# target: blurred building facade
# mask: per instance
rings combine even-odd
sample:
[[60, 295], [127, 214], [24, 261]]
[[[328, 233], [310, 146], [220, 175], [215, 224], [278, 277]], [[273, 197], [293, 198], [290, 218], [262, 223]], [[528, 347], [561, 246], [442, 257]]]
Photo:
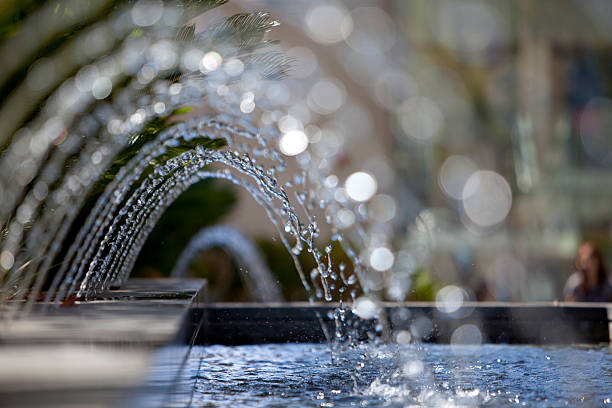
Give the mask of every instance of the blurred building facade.
[[[495, 298], [518, 300], [545, 300], [558, 298], [567, 275], [571, 272], [574, 253], [581, 240], [591, 237], [608, 251], [610, 246], [611, 163], [612, 139], [609, 134], [612, 116], [612, 80], [611, 73], [612, 31], [606, 19], [612, 15], [612, 5], [604, 1], [522, 1], [492, 2], [470, 1], [411, 1], [395, 3], [410, 53], [406, 59], [418, 68], [406, 70], [414, 74], [420, 91], [436, 103], [442, 114], [440, 129], [435, 139], [425, 144], [398, 138], [410, 147], [400, 150], [419, 164], [428, 182], [410, 181], [412, 190], [420, 190], [425, 202], [435, 208], [434, 223], [446, 225], [435, 232], [441, 247], [453, 253], [466, 242], [470, 242], [471, 273], [486, 282]], [[511, 187], [511, 207], [502, 224], [490, 223], [482, 213], [472, 217], [465, 202], [457, 204], [452, 189], [469, 175], [474, 164], [477, 168], [496, 171]], [[500, 194], [499, 187], [483, 185], [482, 192], [490, 201]], [[415, 180], [410, 175], [414, 170], [401, 165], [401, 158], [398, 164], [403, 180]], [[464, 187], [459, 201], [467, 195]], [[416, 153], [420, 148], [430, 154]]]

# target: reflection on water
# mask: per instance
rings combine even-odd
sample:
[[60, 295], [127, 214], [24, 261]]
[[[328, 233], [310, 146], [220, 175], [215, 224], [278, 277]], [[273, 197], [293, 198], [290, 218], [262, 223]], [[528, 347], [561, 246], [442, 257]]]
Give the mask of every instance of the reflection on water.
[[173, 396], [170, 406], [207, 406], [307, 407], [382, 406], [388, 407], [423, 406], [538, 406], [543, 407], [612, 405], [612, 352], [606, 347], [552, 347], [489, 345], [475, 347], [439, 345], [368, 346], [332, 352], [327, 344], [275, 344], [231, 347], [215, 345], [193, 347], [183, 378], [194, 385], [191, 395]]

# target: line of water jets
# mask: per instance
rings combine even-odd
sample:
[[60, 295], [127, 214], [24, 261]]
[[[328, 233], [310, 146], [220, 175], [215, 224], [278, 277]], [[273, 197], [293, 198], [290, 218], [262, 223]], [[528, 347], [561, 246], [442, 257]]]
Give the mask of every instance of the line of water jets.
[[[274, 74], [273, 66], [279, 62], [275, 54], [227, 58], [213, 67], [191, 66], [189, 59], [196, 49], [200, 55], [216, 50], [225, 55], [239, 54], [227, 44], [212, 50], [204, 47], [211, 43], [210, 37], [187, 43], [176, 40], [176, 15], [183, 11], [167, 7], [162, 18], [151, 26], [136, 25], [132, 8], [121, 9], [64, 45], [48, 64], [68, 72], [83, 64], [87, 65], [57, 84], [43, 84], [48, 89], [55, 89], [45, 101], [41, 112], [19, 129], [17, 120], [3, 122], [0, 137], [3, 152], [0, 159], [0, 224], [8, 226], [0, 244], [0, 272], [3, 276], [0, 297], [3, 318], [13, 318], [19, 311], [28, 312], [44, 294], [45, 305], [59, 304], [71, 295], [81, 299], [93, 299], [102, 291], [127, 279], [139, 253], [153, 227], [166, 208], [191, 185], [206, 178], [224, 179], [246, 189], [264, 209], [292, 257], [296, 268], [311, 300], [322, 298], [332, 302], [333, 288], [339, 288], [339, 302], [347, 292], [356, 297], [359, 276], [366, 272], [357, 253], [332, 225], [333, 239], [341, 243], [354, 264], [354, 275], [345, 276], [345, 265], [332, 265], [331, 243], [318, 245], [320, 219], [315, 215], [330, 204], [320, 197], [323, 177], [315, 168], [290, 175], [283, 157], [275, 148], [279, 136], [275, 131], [258, 129], [253, 124], [253, 115], [236, 114], [239, 95], [231, 90], [238, 80], [263, 81]], [[183, 106], [205, 106], [210, 113], [171, 126], [160, 132], [120, 169], [94, 205], [69, 248], [45, 293], [41, 294], [54, 260], [60, 253], [73, 223], [84, 206], [88, 192], [113, 164], [118, 155], [151, 120], [165, 117]], [[216, 149], [200, 144], [158, 165], [151, 165], [162, 158], [171, 149], [197, 140], [224, 139], [227, 147]], [[4, 114], [13, 99], [23, 98], [35, 107], [37, 100], [27, 83], [35, 83], [37, 71], [31, 69], [23, 85], [16, 89], [0, 111]], [[66, 66], [59, 63], [63, 55], [83, 50], [83, 45], [102, 34], [111, 38], [96, 49], [88, 50], [89, 60], [69, 58]], [[303, 271], [297, 257], [305, 248], [312, 254], [316, 267], [310, 274]], [[256, 13], [255, 18], [264, 28], [274, 25], [266, 13]], [[181, 70], [178, 80], [168, 80], [168, 74]], [[146, 34], [125, 37], [135, 29]], [[231, 72], [237, 66], [242, 70], [237, 74]], [[329, 211], [339, 206], [332, 202]], [[281, 176], [289, 180], [281, 184]], [[219, 95], [221, 89], [230, 90]]]
[[[360, 286], [371, 272], [361, 260], [369, 238], [366, 229], [354, 223], [356, 249], [340, 232], [336, 215], [344, 206], [323, 183], [327, 175], [307, 153], [298, 158], [299, 171], [291, 171], [276, 147], [280, 135], [273, 127], [259, 128], [255, 126], [257, 114], [266, 111], [265, 99], [254, 99], [258, 107], [247, 115], [240, 111], [242, 93], [284, 73], [287, 61], [275, 51], [268, 52], [262, 34], [276, 24], [265, 12], [242, 15], [240, 22], [262, 35], [255, 43], [237, 44], [220, 40], [230, 28], [222, 23], [194, 36], [190, 41], [178, 40], [190, 32], [184, 24], [193, 14], [186, 9], [155, 1], [160, 10], [138, 10], [137, 4], [113, 9], [105, 18], [63, 42], [53, 54], [36, 62], [0, 106], [0, 225], [5, 229], [0, 239], [0, 320], [6, 322], [39, 307], [59, 306], [65, 299], [94, 300], [102, 291], [126, 281], [142, 248], [157, 221], [178, 196], [195, 183], [205, 179], [221, 179], [245, 189], [265, 211], [289, 253], [310, 300], [355, 301], [360, 291], [368, 293], [368, 284]], [[120, 155], [156, 120], [166, 120], [184, 106], [198, 107], [203, 113], [188, 120], [172, 123], [146, 141], [119, 169], [90, 208], [87, 200], [97, 183], [115, 166]], [[16, 60], [27, 61], [20, 51], [37, 49], [47, 38], [18, 34], [0, 49], [0, 56], [5, 56], [8, 48], [17, 50]], [[83, 22], [108, 9], [108, 1], [91, 1], [85, 10], [77, 0], [65, 2]], [[346, 310], [339, 308], [335, 314], [335, 337], [351, 339], [351, 329], [344, 324]], [[44, 5], [39, 12], [27, 19], [22, 27], [32, 27], [53, 16], [54, 10]], [[353, 266], [331, 262], [334, 241], [341, 245]], [[298, 257], [304, 250], [311, 254], [316, 266], [312, 271], [303, 271]], [[387, 323], [383, 310], [368, 303], [370, 319], [380, 313], [379, 326]], [[46, 35], [52, 37], [66, 27], [50, 25]], [[331, 232], [331, 242], [322, 239], [320, 230], [323, 226]], [[0, 86], [4, 86], [11, 73], [0, 76]], [[220, 148], [209, 141], [222, 139], [226, 145]], [[355, 381], [360, 375], [358, 370], [350, 374]], [[29, 113], [38, 109], [38, 113], [28, 120]], [[60, 265], [52, 265], [61, 254]], [[73, 238], [75, 222], [80, 224]]]

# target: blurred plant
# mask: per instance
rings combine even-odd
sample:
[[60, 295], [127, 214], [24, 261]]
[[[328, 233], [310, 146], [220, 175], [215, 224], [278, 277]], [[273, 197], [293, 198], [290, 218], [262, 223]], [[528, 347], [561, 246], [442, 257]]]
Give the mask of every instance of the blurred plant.
[[133, 272], [132, 276], [168, 276], [180, 254], [192, 237], [204, 227], [215, 223], [224, 215], [231, 211], [236, 201], [236, 195], [232, 186], [219, 181], [205, 180], [194, 185], [182, 194], [166, 211], [153, 230], [141, 252]]
[[408, 295], [408, 300], [417, 301], [431, 301], [435, 300], [435, 296], [440, 287], [428, 269], [423, 267], [418, 267], [415, 271], [413, 275], [412, 289]]
[[[257, 241], [262, 252], [265, 256], [270, 269], [274, 274], [282, 288], [285, 299], [289, 301], [305, 301], [307, 297], [303, 287], [296, 275], [291, 257], [284, 246], [277, 240], [261, 239]], [[353, 266], [350, 259], [339, 244], [334, 242], [330, 254], [332, 264], [336, 266], [335, 270], [343, 269], [344, 277], [348, 277], [353, 275]], [[312, 270], [315, 266], [313, 258], [307, 252], [303, 252], [297, 257], [303, 270], [307, 272]], [[340, 288], [344, 286], [339, 283], [335, 287], [331, 289], [334, 298], [342, 298], [346, 301], [350, 301], [351, 293], [339, 293]], [[318, 275], [313, 283], [315, 287], [320, 286], [320, 278]], [[342, 277], [338, 276], [335, 282], [341, 282]], [[362, 292], [355, 292], [354, 296], [359, 296]], [[343, 264], [342, 269], [338, 266]]]
[[[306, 300], [307, 297], [302, 285], [298, 278], [293, 266], [293, 261], [286, 249], [280, 242], [268, 239], [259, 239], [257, 243], [265, 257], [266, 261], [283, 291], [284, 298], [289, 301], [299, 301]], [[304, 271], [310, 271], [314, 266], [314, 262], [311, 257], [305, 257], [303, 253], [298, 257]]]
[[[189, 267], [190, 272], [189, 277], [204, 278], [207, 280], [207, 299], [212, 302], [245, 302], [254, 300], [253, 296], [247, 289], [241, 277], [241, 272], [233, 261], [232, 256], [222, 249], [218, 248], [212, 248], [201, 252], [197, 257], [195, 257]], [[149, 276], [158, 271], [151, 269], [145, 269]]]

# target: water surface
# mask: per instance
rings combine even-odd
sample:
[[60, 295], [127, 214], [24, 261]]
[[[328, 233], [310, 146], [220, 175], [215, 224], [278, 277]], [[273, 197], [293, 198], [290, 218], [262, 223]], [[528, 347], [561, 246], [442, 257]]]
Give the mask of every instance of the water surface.
[[612, 406], [612, 353], [607, 346], [546, 347], [501, 345], [463, 346], [436, 345], [364, 346], [354, 349], [341, 348], [333, 353], [327, 344], [272, 344], [240, 346], [199, 346], [193, 348], [185, 372], [185, 380], [193, 384], [192, 393], [173, 400], [171, 406], [224, 407], [351, 407], [460, 406], [528, 406], [550, 407], [567, 406]]

